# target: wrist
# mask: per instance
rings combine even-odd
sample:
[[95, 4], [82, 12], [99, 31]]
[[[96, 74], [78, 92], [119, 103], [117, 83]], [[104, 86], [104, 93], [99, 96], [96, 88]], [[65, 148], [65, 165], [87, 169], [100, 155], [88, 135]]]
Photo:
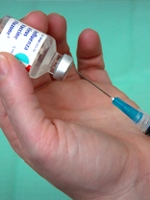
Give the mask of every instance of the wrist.
[[[149, 154], [146, 155], [146, 152], [150, 152], [150, 146], [149, 141], [145, 141], [144, 140], [144, 144], [142, 140], [139, 142], [138, 140], [140, 147], [141, 148], [133, 146], [132, 146], [130, 150], [131, 154], [129, 157], [128, 163], [130, 163], [124, 170], [122, 177], [118, 182], [118, 184], [113, 187], [111, 183], [110, 188], [103, 188], [103, 192], [100, 187], [99, 192], [93, 193], [94, 192], [87, 194], [87, 193], [76, 198], [73, 198], [73, 200], [125, 200], [129, 199], [136, 200], [145, 200], [150, 199], [150, 189], [149, 191], [150, 185], [150, 163]], [[147, 138], [143, 139], [147, 140]]]

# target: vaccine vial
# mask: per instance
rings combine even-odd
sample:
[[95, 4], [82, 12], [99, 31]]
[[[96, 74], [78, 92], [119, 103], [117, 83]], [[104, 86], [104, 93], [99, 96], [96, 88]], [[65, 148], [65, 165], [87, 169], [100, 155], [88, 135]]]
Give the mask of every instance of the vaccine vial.
[[46, 73], [52, 74], [55, 79], [62, 81], [66, 76], [73, 62], [72, 57], [66, 54], [62, 55], [57, 52], [56, 47], [56, 42], [54, 38], [35, 29], [9, 16], [4, 16], [0, 21], [0, 52], [6, 52], [10, 53], [16, 57], [25, 67], [28, 72], [30, 77], [34, 79], [39, 77]]

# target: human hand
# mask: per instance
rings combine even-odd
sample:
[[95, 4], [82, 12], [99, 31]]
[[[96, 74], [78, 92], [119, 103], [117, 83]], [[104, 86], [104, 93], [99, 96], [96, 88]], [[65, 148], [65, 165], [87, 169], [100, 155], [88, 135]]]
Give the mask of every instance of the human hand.
[[[92, 200], [127, 199], [149, 199], [149, 171], [150, 165], [148, 152], [150, 151], [149, 139], [133, 126], [127, 117], [113, 106], [110, 99], [91, 85], [86, 81], [81, 79], [75, 71], [75, 66], [73, 66], [69, 74], [64, 82], [55, 81], [47, 74], [36, 80], [31, 80], [26, 71], [20, 64], [16, 58], [6, 53], [0, 53], [7, 58], [6, 64], [1, 58], [0, 63], [0, 94], [2, 102], [0, 105], [0, 125], [10, 144], [16, 153], [30, 166], [40, 175], [75, 200], [94, 199]], [[93, 81], [112, 96], [118, 96], [137, 109], [137, 105], [133, 102], [123, 93], [113, 86], [104, 68], [103, 58], [101, 44], [98, 34], [94, 30], [87, 29], [81, 33], [78, 42], [77, 52], [78, 70], [89, 79]], [[41, 31], [49, 34], [55, 38], [57, 43], [58, 52], [62, 54], [66, 53], [70, 54], [66, 39], [66, 24], [64, 18], [56, 14], [51, 14], [47, 17], [42, 12], [32, 12], [21, 21]]]

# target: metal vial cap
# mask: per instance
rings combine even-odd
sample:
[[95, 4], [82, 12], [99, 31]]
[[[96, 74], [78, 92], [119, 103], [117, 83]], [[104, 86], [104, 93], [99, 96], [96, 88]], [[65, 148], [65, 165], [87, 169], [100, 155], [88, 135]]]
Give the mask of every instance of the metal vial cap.
[[64, 80], [68, 72], [71, 67], [73, 62], [73, 58], [70, 56], [66, 54], [64, 54], [58, 62], [58, 63], [55, 68], [53, 74], [53, 78], [54, 78], [60, 81]]

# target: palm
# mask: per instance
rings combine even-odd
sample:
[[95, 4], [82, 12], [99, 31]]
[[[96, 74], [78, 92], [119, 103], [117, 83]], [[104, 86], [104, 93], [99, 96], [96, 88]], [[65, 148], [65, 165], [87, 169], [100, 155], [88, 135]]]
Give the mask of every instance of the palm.
[[[111, 134], [110, 131], [110, 126], [112, 130], [120, 129], [124, 130], [127, 124], [121, 123], [116, 125], [118, 119], [122, 120], [127, 119], [126, 122], [131, 125], [127, 117], [111, 104], [111, 99], [106, 96], [101, 92], [88, 83], [86, 80], [82, 80], [78, 79], [80, 80], [76, 80], [68, 82], [55, 82], [57, 81], [51, 83], [47, 86], [36, 92], [40, 105], [46, 114], [49, 119], [59, 119], [71, 122], [102, 131], [102, 132]], [[135, 106], [127, 97], [127, 96], [117, 89], [110, 84], [101, 83], [97, 83], [100, 87], [108, 89], [107, 91], [131, 103]]]
[[[127, 146], [124, 143], [122, 139], [127, 139], [131, 132], [137, 132], [136, 128], [132, 127], [128, 119], [118, 110], [111, 103], [110, 99], [87, 82], [86, 80], [77, 80], [66, 82], [53, 82], [41, 90], [38, 90], [36, 94], [41, 106], [45, 113], [47, 118], [54, 120], [58, 119], [64, 121], [62, 125], [66, 132], [58, 130], [59, 137], [61, 138], [54, 151], [54, 157], [57, 156], [59, 151], [59, 165], [53, 165], [54, 169], [52, 169], [54, 176], [55, 173], [61, 177], [67, 172], [67, 177], [65, 177], [65, 181], [73, 187], [76, 187], [78, 183], [74, 182], [75, 178], [80, 181], [80, 187], [86, 188], [87, 192], [91, 188], [94, 183], [98, 183], [95, 186], [95, 191], [98, 192], [100, 187], [106, 190], [113, 179], [113, 187], [120, 185], [121, 174], [124, 175], [125, 166], [130, 159], [129, 158]], [[121, 92], [110, 84], [100, 83], [96, 83], [98, 84], [109, 92], [113, 92], [117, 96], [119, 96], [131, 103], [129, 99]], [[63, 188], [63, 182], [59, 181], [56, 186], [69, 193], [71, 197], [73, 192], [70, 187], [66, 188]], [[50, 154], [50, 144], [48, 143], [46, 147], [47, 154]], [[125, 187], [129, 184], [126, 182], [124, 186]], [[50, 181], [49, 177], [44, 177], [46, 178]], [[56, 162], [55, 158], [52, 162]], [[120, 161], [118, 160], [123, 155]], [[80, 180], [83, 175], [82, 181]], [[129, 167], [134, 167], [134, 165]], [[51, 166], [51, 159], [50, 164]]]

